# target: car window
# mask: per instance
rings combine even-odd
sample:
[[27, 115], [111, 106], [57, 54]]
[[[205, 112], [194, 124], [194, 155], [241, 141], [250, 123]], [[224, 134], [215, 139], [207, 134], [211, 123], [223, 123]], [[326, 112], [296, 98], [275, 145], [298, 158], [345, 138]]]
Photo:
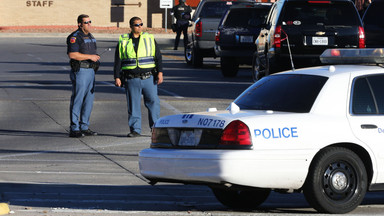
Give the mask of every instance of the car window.
[[376, 1], [372, 3], [367, 10], [366, 14], [364, 16], [364, 24], [366, 25], [370, 25], [375, 26], [384, 27], [384, 23], [383, 20], [378, 18], [378, 17], [382, 12], [384, 9], [384, 1]]
[[355, 26], [359, 24], [356, 10], [353, 5], [346, 2], [317, 3], [310, 3], [306, 1], [302, 1], [298, 2], [288, 2], [282, 16], [282, 25], [292, 25], [296, 26], [305, 25], [340, 25]]
[[221, 18], [230, 6], [240, 4], [237, 2], [231, 2], [221, 1], [219, 2], [206, 2], [203, 6], [200, 13], [199, 17], [204, 18]]
[[263, 23], [267, 15], [268, 11], [267, 9], [255, 8], [245, 8], [243, 9], [236, 9], [230, 10], [224, 24], [225, 27], [233, 27], [233, 28], [237, 27], [241, 27], [245, 28], [249, 26], [256, 27]]
[[372, 76], [360, 78], [356, 79], [353, 90], [352, 106], [352, 110], [353, 114], [384, 114], [384, 75], [380, 76]]
[[234, 101], [241, 109], [262, 110], [268, 110], [292, 112], [305, 113], [309, 112], [320, 91], [324, 85], [328, 78], [326, 77], [311, 75], [299, 75], [286, 74], [284, 75], [277, 75], [264, 77], [249, 88]]

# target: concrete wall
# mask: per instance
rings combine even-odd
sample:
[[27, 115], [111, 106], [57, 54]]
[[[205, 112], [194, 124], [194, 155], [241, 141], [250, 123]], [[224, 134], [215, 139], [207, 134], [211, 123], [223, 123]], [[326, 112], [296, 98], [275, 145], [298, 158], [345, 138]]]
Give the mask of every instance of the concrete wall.
[[[111, 5], [111, 0], [0, 0], [0, 27], [19, 26], [60, 26], [77, 25], [77, 16], [84, 13], [89, 15], [92, 21], [93, 26], [102, 27], [124, 27], [129, 27], [129, 19], [134, 16], [138, 16], [142, 18], [144, 24], [147, 25], [148, 2], [159, 0], [124, 0], [125, 5], [118, 6], [120, 7], [124, 7], [124, 22], [111, 22], [111, 7], [116, 7]], [[164, 16], [155, 15], [156, 25], [160, 24]]]

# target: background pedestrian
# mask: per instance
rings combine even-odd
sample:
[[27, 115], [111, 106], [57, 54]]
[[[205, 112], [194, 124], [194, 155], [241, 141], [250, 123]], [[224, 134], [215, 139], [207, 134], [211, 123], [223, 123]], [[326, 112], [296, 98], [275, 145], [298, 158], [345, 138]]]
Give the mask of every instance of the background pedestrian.
[[176, 35], [174, 47], [174, 50], [177, 50], [179, 44], [181, 33], [183, 31], [184, 48], [187, 46], [188, 42], [188, 36], [187, 32], [189, 24], [189, 19], [190, 21], [191, 17], [192, 8], [185, 3], [185, 0], [179, 0], [179, 4], [173, 7], [171, 11], [171, 15], [173, 15], [176, 19], [176, 27], [175, 25]]

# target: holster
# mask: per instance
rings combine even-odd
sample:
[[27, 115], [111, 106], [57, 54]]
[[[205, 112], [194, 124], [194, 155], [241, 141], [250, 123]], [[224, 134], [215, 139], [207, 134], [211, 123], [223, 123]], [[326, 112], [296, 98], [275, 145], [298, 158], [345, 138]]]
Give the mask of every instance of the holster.
[[80, 61], [79, 61], [72, 59], [71, 59], [69, 63], [70, 63], [71, 70], [74, 72], [78, 72], [80, 69]]

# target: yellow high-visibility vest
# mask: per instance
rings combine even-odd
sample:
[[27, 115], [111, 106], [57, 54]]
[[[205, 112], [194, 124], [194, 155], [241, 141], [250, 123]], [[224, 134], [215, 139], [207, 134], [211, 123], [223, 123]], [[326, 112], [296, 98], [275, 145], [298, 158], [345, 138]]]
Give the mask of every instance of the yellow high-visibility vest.
[[119, 52], [120, 58], [122, 62], [121, 67], [122, 70], [131, 70], [137, 68], [137, 67], [142, 68], [155, 68], [156, 64], [155, 63], [155, 46], [154, 35], [147, 33], [141, 33], [139, 40], [139, 43], [137, 53], [135, 52], [132, 40], [129, 36], [129, 34], [125, 34], [120, 36], [119, 41]]

